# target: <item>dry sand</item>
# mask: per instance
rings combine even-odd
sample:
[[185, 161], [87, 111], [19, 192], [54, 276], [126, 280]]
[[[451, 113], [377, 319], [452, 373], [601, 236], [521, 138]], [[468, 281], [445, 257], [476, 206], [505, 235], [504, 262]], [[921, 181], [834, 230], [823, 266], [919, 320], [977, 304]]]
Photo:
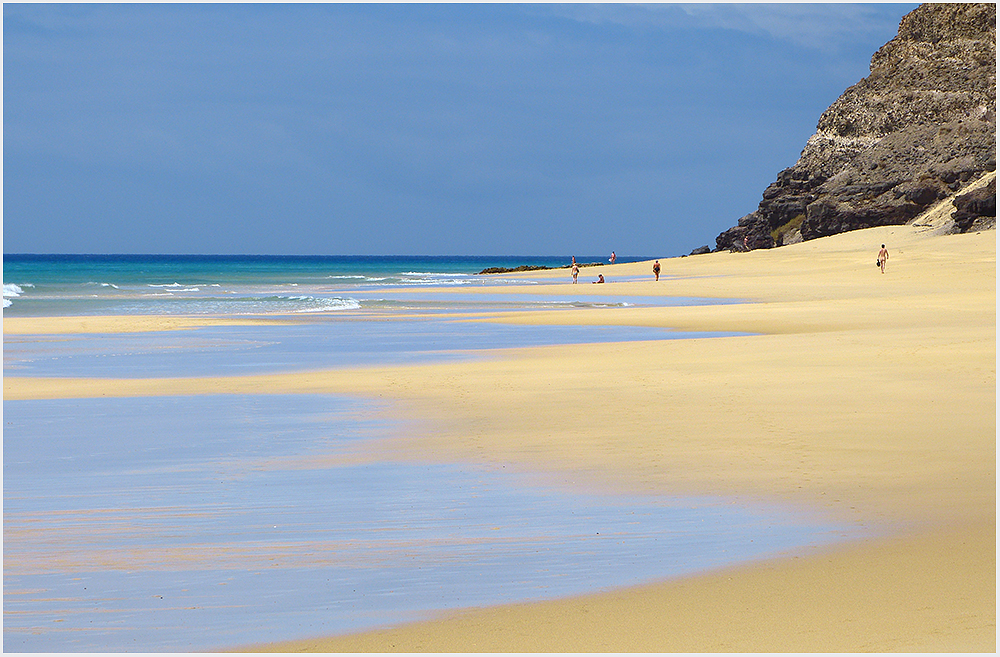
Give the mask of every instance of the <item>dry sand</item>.
[[[946, 236], [913, 226], [859, 231], [773, 250], [661, 260], [661, 281], [653, 283], [648, 262], [582, 270], [581, 282], [605, 275], [608, 285], [578, 284], [574, 294], [672, 295], [745, 299], [754, 303], [660, 308], [620, 308], [505, 314], [502, 322], [623, 324], [760, 333], [754, 336], [505, 350], [486, 362], [370, 368], [256, 377], [140, 381], [4, 378], [4, 399], [207, 392], [332, 392], [385, 397], [427, 429], [377, 448], [412, 459], [480, 461], [540, 472], [569, 486], [632, 491], [724, 494], [809, 505], [842, 520], [886, 530], [887, 538], [641, 587], [562, 600], [448, 613], [434, 621], [352, 636], [264, 647], [286, 651], [995, 651], [996, 459], [996, 232]], [[502, 289], [507, 293], [566, 294], [568, 271], [531, 273], [541, 285]], [[886, 243], [891, 256], [884, 276], [874, 264], [879, 244]]]

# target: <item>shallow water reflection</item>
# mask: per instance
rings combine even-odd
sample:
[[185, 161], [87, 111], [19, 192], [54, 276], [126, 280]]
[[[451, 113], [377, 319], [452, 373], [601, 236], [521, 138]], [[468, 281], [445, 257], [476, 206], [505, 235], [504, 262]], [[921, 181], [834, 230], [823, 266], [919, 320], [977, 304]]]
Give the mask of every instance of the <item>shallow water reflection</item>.
[[603, 342], [721, 337], [732, 333], [674, 331], [652, 327], [511, 325], [483, 322], [472, 323], [445, 319], [402, 319], [382, 321], [339, 319], [265, 326], [221, 326], [175, 331], [128, 334], [82, 334], [47, 336], [6, 336], [4, 342], [4, 372], [21, 376], [142, 377], [224, 376], [322, 369], [350, 366], [399, 364], [473, 358], [471, 352], [486, 349]]
[[367, 439], [392, 435], [403, 427], [379, 418], [380, 406], [328, 395], [244, 395], [116, 399], [4, 401], [4, 645], [8, 651], [198, 650], [351, 631], [419, 618], [434, 610], [563, 596], [647, 581], [850, 537], [851, 531], [787, 509], [746, 507], [722, 500], [585, 495], [547, 488], [514, 473], [464, 465], [420, 465], [356, 457], [369, 452]]

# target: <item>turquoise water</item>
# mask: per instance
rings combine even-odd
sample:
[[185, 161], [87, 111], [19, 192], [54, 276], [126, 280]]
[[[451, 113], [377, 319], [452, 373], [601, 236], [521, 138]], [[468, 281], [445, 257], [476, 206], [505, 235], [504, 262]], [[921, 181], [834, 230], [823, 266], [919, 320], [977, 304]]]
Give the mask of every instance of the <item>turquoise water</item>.
[[[362, 309], [439, 308], [443, 302], [423, 303], [409, 294], [400, 302], [384, 292], [389, 289], [428, 290], [445, 286], [500, 286], [515, 283], [533, 283], [514, 274], [480, 276], [476, 273], [490, 267], [512, 268], [522, 265], [561, 267], [570, 263], [570, 256], [536, 257], [507, 256], [461, 257], [384, 256], [159, 256], [3, 255], [4, 316], [92, 315], [97, 314], [214, 314], [247, 315], [278, 313], [320, 313]], [[599, 257], [578, 258], [579, 262], [603, 262]], [[647, 259], [622, 257], [619, 263]], [[461, 308], [447, 303], [444, 308]]]
[[[740, 503], [728, 499], [592, 495], [552, 486], [542, 479], [494, 465], [400, 463], [378, 453], [376, 439], [418, 435], [429, 429], [389, 420], [392, 409], [377, 401], [325, 395], [203, 395], [114, 399], [4, 401], [4, 648], [12, 652], [191, 651], [354, 631], [422, 618], [436, 610], [556, 597], [634, 584], [853, 538], [860, 533], [796, 509]], [[703, 302], [623, 297], [576, 298], [571, 284], [558, 296], [434, 293], [441, 286], [501, 286], [519, 282], [516, 276], [482, 277], [474, 273], [488, 266], [560, 263], [525, 259], [72, 257], [4, 258], [4, 316], [118, 314], [298, 314], [302, 322], [118, 335], [4, 336], [4, 376], [96, 377], [211, 376], [481, 358], [494, 348], [590, 342], [714, 337], [644, 327], [520, 326], [464, 321], [482, 310], [619, 306]]]

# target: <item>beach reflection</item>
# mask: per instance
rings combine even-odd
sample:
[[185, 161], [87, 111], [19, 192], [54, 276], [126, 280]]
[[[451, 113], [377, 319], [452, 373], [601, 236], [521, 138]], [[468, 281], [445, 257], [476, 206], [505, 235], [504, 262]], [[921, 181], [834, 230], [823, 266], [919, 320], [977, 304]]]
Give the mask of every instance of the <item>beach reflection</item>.
[[126, 378], [168, 376], [218, 376], [288, 372], [356, 366], [416, 363], [482, 357], [482, 350], [499, 348], [726, 336], [735, 334], [719, 332], [684, 332], [652, 327], [520, 325], [465, 321], [437, 317], [403, 318], [394, 315], [390, 321], [338, 317], [264, 326], [216, 326], [177, 331], [124, 334], [80, 334], [53, 336], [11, 336], [4, 339], [4, 373], [22, 376], [58, 376]]
[[407, 428], [381, 418], [380, 406], [326, 395], [200, 396], [117, 399], [4, 401], [4, 641], [7, 650], [46, 651], [195, 650], [352, 631], [424, 617], [435, 610], [562, 596], [637, 583], [847, 538], [849, 532], [787, 509], [751, 508], [718, 500], [588, 495], [547, 488], [499, 466], [489, 471], [475, 466], [399, 463], [372, 453], [375, 438], [390, 437]]

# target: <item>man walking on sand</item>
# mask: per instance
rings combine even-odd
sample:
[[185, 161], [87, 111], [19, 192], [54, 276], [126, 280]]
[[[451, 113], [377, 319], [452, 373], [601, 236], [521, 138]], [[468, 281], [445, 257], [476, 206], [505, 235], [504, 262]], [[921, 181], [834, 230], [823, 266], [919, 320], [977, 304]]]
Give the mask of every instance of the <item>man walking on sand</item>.
[[885, 272], [886, 261], [889, 255], [886, 249], [885, 244], [882, 244], [878, 256], [877, 261], [881, 269], [882, 274], [886, 273]]
[[660, 264], [658, 260], [656, 260], [653, 265], [652, 270], [654, 274], [655, 278], [655, 281], [658, 281], [659, 276], [660, 272]]
[[573, 262], [571, 271], [574, 285], [575, 283], [576, 285], [579, 273], [579, 269], [574, 257], [574, 262]]

